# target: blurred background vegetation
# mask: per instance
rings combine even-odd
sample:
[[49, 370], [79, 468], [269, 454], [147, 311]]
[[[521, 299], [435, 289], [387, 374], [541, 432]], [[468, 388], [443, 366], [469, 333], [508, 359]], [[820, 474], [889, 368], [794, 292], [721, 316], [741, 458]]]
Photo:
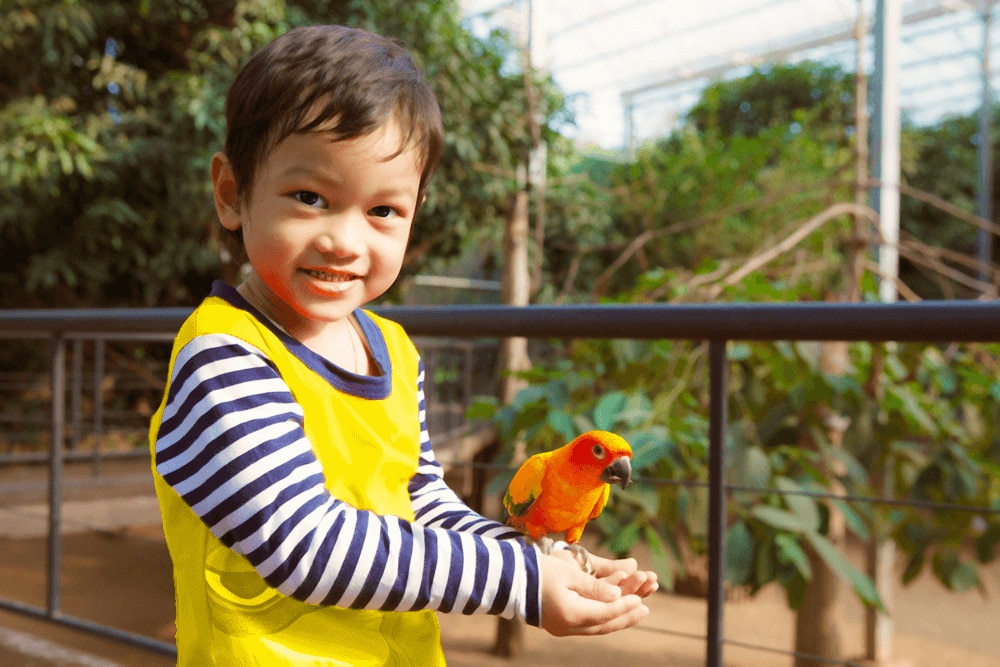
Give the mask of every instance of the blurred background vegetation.
[[[417, 55], [442, 103], [449, 137], [444, 161], [414, 235], [405, 275], [442, 268], [450, 257], [465, 256], [464, 272], [494, 278], [499, 267], [505, 196], [517, 187], [517, 169], [531, 144], [522, 60], [510, 37], [500, 31], [479, 39], [463, 28], [456, 2], [240, 0], [116, 1], [1, 0], [0, 11], [0, 306], [159, 306], [196, 304], [213, 278], [236, 271], [218, 239], [207, 179], [207, 161], [223, 145], [225, 92], [240, 64], [255, 50], [291, 26], [314, 22], [344, 22], [399, 36]], [[634, 161], [625, 164], [622, 155], [579, 149], [558, 133], [572, 121], [573, 108], [546, 76], [531, 77], [543, 139], [549, 146], [545, 247], [533, 250], [544, 273], [535, 279], [535, 300], [587, 300], [655, 281], [649, 270], [704, 271], [706, 264], [744, 255], [782, 232], [788, 222], [814, 213], [852, 188], [854, 74], [809, 62], [793, 66], [763, 66], [746, 78], [711, 85], [674, 134], [643, 146]], [[933, 127], [904, 128], [904, 180], [911, 187], [938, 194], [966, 212], [975, 210], [976, 118], [958, 116]], [[971, 257], [976, 228], [919, 200], [903, 198], [903, 237]], [[924, 298], [976, 297], [976, 290], [904, 257], [902, 279]], [[827, 229], [828, 266], [837, 271], [837, 234]], [[814, 285], [828, 284], [829, 274], [807, 271]]]

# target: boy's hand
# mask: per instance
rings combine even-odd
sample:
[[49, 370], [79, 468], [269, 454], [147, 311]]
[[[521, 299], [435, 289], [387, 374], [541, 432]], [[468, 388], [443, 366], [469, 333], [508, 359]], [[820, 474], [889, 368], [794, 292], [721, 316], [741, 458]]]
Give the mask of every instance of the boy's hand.
[[634, 594], [642, 598], [647, 597], [659, 589], [658, 578], [656, 572], [639, 570], [637, 561], [633, 558], [629, 558], [613, 560], [590, 554], [590, 562], [595, 571], [595, 576], [609, 583], [619, 586], [623, 594]]
[[649, 614], [649, 610], [642, 601], [639, 592], [651, 593], [656, 585], [654, 578], [651, 591], [647, 572], [640, 576], [632, 558], [632, 572], [616, 568], [622, 562], [600, 558], [596, 564], [597, 576], [584, 573], [569, 551], [561, 550], [553, 554], [540, 556], [542, 588], [542, 627], [554, 636], [584, 635], [601, 635], [632, 627]]

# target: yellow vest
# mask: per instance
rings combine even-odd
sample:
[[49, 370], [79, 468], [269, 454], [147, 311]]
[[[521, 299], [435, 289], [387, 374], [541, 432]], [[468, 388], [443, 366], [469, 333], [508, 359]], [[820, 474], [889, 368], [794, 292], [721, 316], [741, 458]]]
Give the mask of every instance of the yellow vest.
[[[178, 666], [319, 666], [445, 665], [438, 622], [434, 611], [396, 612], [367, 611], [310, 605], [283, 595], [267, 584], [244, 558], [222, 544], [155, 468], [155, 444], [169, 387], [151, 425], [150, 446], [154, 456], [153, 473], [174, 573], [178, 656]], [[406, 485], [417, 470], [420, 448], [417, 390], [418, 356], [408, 337], [399, 325], [368, 313], [383, 334], [391, 362], [391, 393], [383, 400], [362, 399], [339, 391], [290, 352], [281, 340], [252, 315], [215, 296], [207, 298], [183, 325], [175, 341], [170, 367], [171, 376], [178, 352], [196, 336], [211, 333], [229, 333], [262, 351], [275, 365], [305, 414], [304, 430], [323, 468], [330, 494], [356, 507], [413, 521], [414, 514]]]

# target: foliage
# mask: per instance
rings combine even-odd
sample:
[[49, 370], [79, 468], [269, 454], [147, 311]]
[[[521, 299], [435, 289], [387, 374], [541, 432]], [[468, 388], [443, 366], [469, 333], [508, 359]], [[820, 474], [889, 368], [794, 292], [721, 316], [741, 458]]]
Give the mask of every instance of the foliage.
[[[949, 117], [930, 127], [907, 129], [916, 159], [903, 166], [904, 178], [909, 185], [932, 194], [969, 213], [977, 213], [977, 170], [979, 135], [977, 114]], [[928, 203], [911, 197], [904, 197], [901, 202], [901, 230], [928, 245], [974, 256], [978, 228], [965, 222], [956, 222], [951, 215]], [[927, 298], [975, 298], [978, 294], [962, 286], [950, 284], [927, 272], [903, 256], [900, 272], [906, 282]], [[992, 211], [1000, 211], [1000, 193], [995, 186], [992, 190]], [[1000, 150], [994, 141], [991, 158], [994, 164], [1000, 164]], [[1000, 114], [994, 112], [993, 127], [1000, 121]], [[994, 243], [994, 262], [999, 257]]]
[[[838, 552], [827, 538], [828, 505], [816, 499], [839, 481], [851, 496], [911, 499], [1000, 510], [1000, 444], [997, 367], [1000, 345], [942, 349], [938, 346], [851, 344], [851, 372], [833, 376], [820, 370], [817, 343], [730, 343], [730, 429], [726, 436], [730, 484], [737, 488], [729, 498], [726, 574], [728, 582], [755, 591], [774, 581], [783, 586], [793, 609], [801, 603], [812, 573], [802, 545], [808, 543], [866, 604], [881, 604], [871, 581]], [[609, 550], [625, 555], [641, 539], [650, 546], [660, 574], [669, 585], [706, 549], [708, 368], [706, 345], [671, 341], [572, 341], [559, 361], [546, 368], [537, 366], [523, 376], [531, 382], [508, 407], [484, 400], [473, 409], [476, 416], [492, 416], [504, 441], [526, 440], [529, 453], [551, 449], [592, 428], [614, 429], [633, 444], [640, 483], [613, 495], [608, 509], [596, 523]], [[971, 534], [979, 563], [988, 563], [998, 556], [1000, 514], [889, 506], [837, 499], [831, 502], [844, 514], [849, 531], [861, 541], [876, 533], [895, 540], [908, 562], [903, 581], [908, 583], [928, 565], [944, 585], [955, 591], [980, 585], [978, 570], [966, 552]], [[826, 435], [831, 412], [851, 415], [843, 449], [831, 447]], [[890, 470], [888, 490], [873, 471]], [[498, 492], [510, 478], [499, 475], [492, 490]], [[823, 464], [830, 459], [838, 463], [833, 474]], [[760, 285], [747, 283], [740, 288], [755, 292]]]
[[[748, 75], [730, 80], [713, 82], [706, 87], [699, 100], [687, 113], [687, 123], [699, 132], [715, 131], [724, 136], [754, 137], [773, 126], [796, 126], [813, 134], [831, 131], [840, 133], [840, 139], [844, 144], [853, 131], [854, 101], [854, 76], [838, 67], [806, 62], [798, 64], [769, 64], [754, 68]], [[806, 111], [810, 122], [802, 123], [800, 113]]]
[[[462, 27], [455, 0], [414, 3], [397, 0], [373, 3], [356, 0], [184, 0], [166, 3], [146, 0], [4, 0], [0, 5], [0, 175], [0, 295], [0, 306], [161, 305], [195, 304], [229, 259], [217, 239], [207, 174], [210, 155], [223, 147], [223, 97], [237, 69], [252, 52], [292, 26], [317, 22], [340, 22], [370, 28], [402, 39], [422, 64], [443, 108], [447, 135], [443, 163], [414, 230], [407, 268], [412, 273], [429, 257], [457, 254], [464, 239], [500, 234], [504, 198], [530, 141], [524, 120], [524, 77], [510, 69], [512, 46], [502, 32], [478, 40]], [[533, 81], [546, 111], [542, 130], [551, 138], [549, 123], [567, 120], [563, 101], [547, 78]]]
[[[571, 234], [556, 237], [547, 249], [554, 284], [562, 285], [570, 276], [576, 289], [594, 299], [633, 286], [642, 275], [655, 267], [692, 270], [723, 258], [730, 260], [750, 253], [768, 234], [780, 234], [788, 220], [801, 220], [835, 201], [851, 201], [854, 176], [853, 77], [838, 69], [807, 62], [796, 65], [770, 65], [756, 68], [746, 77], [711, 83], [686, 117], [686, 123], [668, 136], [640, 147], [633, 162], [619, 164], [607, 161], [597, 166], [592, 158], [579, 159], [592, 187], [603, 190], [597, 204], [607, 207], [613, 222], [594, 230], [592, 243]], [[904, 183], [971, 214], [976, 210], [977, 119], [974, 115], [950, 117], [931, 127], [905, 126], [901, 137], [901, 160]], [[977, 228], [924, 200], [903, 194], [900, 221], [903, 236], [926, 245], [929, 254], [968, 274], [973, 271], [948, 259], [948, 252], [972, 254]], [[900, 270], [901, 281], [922, 298], [977, 297], [975, 291], [916, 264], [903, 255]], [[994, 210], [1000, 210], [1000, 191], [994, 190]], [[836, 291], [837, 283], [827, 283], [828, 291]], [[994, 144], [994, 163], [1000, 155]]]
[[[610, 282], [598, 284], [595, 296], [630, 288], [656, 267], [681, 267], [691, 270], [718, 265], [718, 261], [748, 255], [764, 241], [772, 243], [790, 232], [790, 223], [818, 213], [833, 201], [849, 199], [849, 149], [786, 126], [775, 126], [761, 130], [755, 137], [723, 136], [715, 132], [699, 133], [687, 126], [662, 142], [641, 148], [634, 163], [622, 166], [616, 175], [618, 189], [615, 228], [625, 238], [646, 241], [631, 257], [610, 246], [603, 255], [603, 265], [616, 267], [616, 274], [600, 277]], [[808, 249], [818, 252], [829, 245], [832, 236], [811, 236]], [[814, 277], [825, 286], [830, 286], [828, 275]], [[805, 114], [796, 115], [805, 122]]]
[[275, 32], [265, 28], [263, 12], [236, 14], [234, 2], [114, 3], [18, 0], [3, 4], [3, 80], [0, 122], [6, 140], [2, 146], [0, 182], [10, 197], [0, 204], [1, 281], [18, 289], [4, 289], [5, 305], [172, 305], [190, 299], [190, 290], [201, 291], [217, 270], [218, 260], [208, 238], [212, 213], [207, 192], [207, 160], [222, 131], [222, 97], [229, 74], [244, 51], [259, 45]]
[[[949, 589], [962, 590], [979, 585], [977, 564], [995, 559], [1000, 536], [1000, 486], [998, 412], [1000, 348], [995, 345], [953, 346], [851, 344], [844, 374], [824, 373], [818, 344], [775, 342], [729, 345], [730, 427], [726, 435], [729, 485], [726, 580], [755, 592], [772, 581], [782, 585], [793, 608], [801, 605], [812, 573], [808, 548], [843, 578], [866, 604], [881, 604], [870, 579], [851, 565], [829, 540], [831, 505], [840, 511], [853, 538], [889, 537], [907, 558], [906, 583], [927, 567]], [[576, 275], [574, 284], [594, 299], [627, 303], [662, 302], [826, 300], [845, 293], [854, 222], [844, 215], [812, 228], [804, 224], [837, 203], [854, 201], [848, 77], [833, 70], [800, 73], [777, 67], [774, 83], [763, 73], [710, 87], [683, 127], [664, 140], [640, 148], [635, 161], [614, 168], [606, 194], [615, 206], [603, 245], [580, 240], [575, 247], [579, 265], [592, 273]], [[531, 384], [507, 407], [485, 400], [474, 409], [479, 416], [492, 416], [504, 441], [525, 440], [529, 453], [551, 448], [594, 426], [616, 430], [633, 443], [642, 484], [619, 493], [597, 523], [610, 550], [626, 554], [640, 539], [648, 542], [664, 581], [670, 582], [706, 551], [708, 354], [703, 344], [675, 341], [579, 340], [569, 343], [557, 361], [543, 361], [524, 376]], [[824, 494], [843, 488], [850, 496], [889, 497], [985, 508], [984, 513], [821, 499]], [[904, 142], [904, 164], [911, 175], [932, 142], [915, 130]], [[831, 423], [848, 424], [839, 446], [830, 441]], [[767, 253], [801, 229], [813, 229], [779, 252]], [[874, 278], [863, 275], [864, 298], [877, 298]], [[940, 161], [918, 167], [921, 174], [942, 170]], [[818, 97], [805, 83], [822, 80]], [[750, 116], [739, 109], [750, 98]]]
[[[1000, 504], [1000, 490], [996, 486], [996, 449], [1000, 444], [1000, 433], [996, 429], [997, 405], [990, 392], [1000, 392], [995, 371], [1000, 347], [990, 346], [874, 345], [860, 342], [850, 345], [850, 369], [842, 376], [822, 372], [818, 343], [778, 343], [737, 346], [731, 350], [732, 418], [739, 426], [729, 435], [739, 484], [795, 492], [828, 492], [834, 478], [840, 479], [849, 495], [931, 501], [989, 509]], [[927, 559], [935, 561], [934, 573], [950, 589], [961, 590], [979, 582], [976, 570], [962, 554], [972, 530], [975, 512], [873, 505], [838, 500], [833, 503], [843, 512], [850, 532], [863, 541], [873, 534], [894, 538], [910, 562], [903, 582], [911, 582]], [[759, 559], [778, 556], [774, 576], [784, 584], [794, 607], [807, 577], [794, 546], [780, 536], [793, 526], [783, 519], [820, 517], [824, 508], [808, 496], [786, 495], [781, 498], [737, 494], [732, 501], [741, 520], [747, 522], [747, 513], [767, 525], [748, 522], [755, 536], [756, 554], [743, 567], [759, 566]], [[981, 539], [980, 561], [992, 561], [1000, 517], [985, 515], [987, 531]], [[828, 435], [831, 414], [850, 415], [843, 448], [831, 446]], [[758, 510], [760, 502], [782, 503], [791, 515]], [[765, 582], [751, 574], [741, 581], [757, 588]], [[863, 580], [848, 579], [864, 600]], [[836, 461], [833, 474], [822, 467], [825, 460]], [[818, 448], [803, 448], [804, 436]]]

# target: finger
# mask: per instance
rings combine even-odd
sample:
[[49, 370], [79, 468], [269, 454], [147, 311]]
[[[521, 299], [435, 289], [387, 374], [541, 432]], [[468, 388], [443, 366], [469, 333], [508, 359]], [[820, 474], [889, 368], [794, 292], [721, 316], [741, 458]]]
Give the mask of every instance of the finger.
[[581, 570], [575, 570], [571, 578], [569, 588], [584, 598], [600, 602], [613, 602], [619, 600], [622, 596], [622, 590], [618, 585], [585, 573]]
[[595, 575], [599, 577], [607, 576], [616, 571], [622, 571], [629, 574], [638, 570], [638, 563], [634, 558], [616, 559], [609, 559], [591, 554], [591, 561], [595, 571]]
[[570, 628], [571, 634], [590, 636], [607, 634], [632, 627], [649, 615], [649, 609], [638, 596], [630, 595], [611, 603], [599, 603], [588, 601], [580, 606], [580, 617]]
[[647, 572], [639, 571], [623, 577], [618, 584], [624, 594], [638, 594], [647, 582]]
[[640, 592], [640, 597], [647, 597], [656, 592], [659, 588], [658, 575], [654, 572], [647, 572], [647, 579], [643, 587]]
[[611, 585], [619, 586], [625, 593], [631, 592], [626, 590], [623, 586], [627, 585], [628, 579], [631, 576], [622, 571], [613, 571], [610, 575], [601, 578], [601, 580]]

